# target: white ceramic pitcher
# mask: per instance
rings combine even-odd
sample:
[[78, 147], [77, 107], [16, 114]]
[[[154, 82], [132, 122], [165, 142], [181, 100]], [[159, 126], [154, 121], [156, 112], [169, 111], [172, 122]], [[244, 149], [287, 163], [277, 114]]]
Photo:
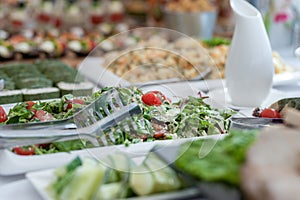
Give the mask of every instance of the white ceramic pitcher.
[[226, 84], [232, 105], [243, 107], [256, 107], [261, 105], [268, 95], [271, 89], [274, 70], [272, 59], [272, 52], [270, 44], [260, 12], [253, 6], [245, 0], [230, 0], [230, 4], [234, 13], [236, 24], [225, 68]]

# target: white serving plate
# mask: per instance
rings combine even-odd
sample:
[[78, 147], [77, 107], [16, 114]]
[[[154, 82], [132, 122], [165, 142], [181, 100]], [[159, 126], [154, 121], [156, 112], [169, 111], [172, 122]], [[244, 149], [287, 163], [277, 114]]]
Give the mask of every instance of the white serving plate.
[[[127, 149], [122, 146], [113, 146], [106, 148], [102, 148], [94, 149], [86, 154], [79, 154], [80, 157], [95, 155], [99, 155], [98, 159], [103, 158], [110, 154], [115, 154], [121, 151], [131, 158], [136, 164], [140, 164], [145, 158], [149, 151], [156, 145], [155, 151], [159, 151], [165, 149], [169, 144], [171, 147], [179, 147], [182, 143], [193, 140], [200, 139], [205, 139], [209, 138], [217, 140], [222, 139], [226, 136], [224, 135], [213, 135], [211, 136], [206, 136], [195, 138], [180, 139], [176, 140], [158, 141], [153, 142], [149, 143], [141, 143], [133, 145], [133, 148], [128, 147]], [[44, 200], [54, 200], [48, 193], [46, 188], [48, 187], [51, 182], [53, 182], [55, 177], [53, 173], [55, 169], [49, 169], [47, 170], [38, 171], [34, 172], [30, 172], [26, 174], [26, 177], [30, 182], [39, 194], [42, 196]], [[152, 195], [147, 197], [142, 197], [128, 198], [131, 199], [145, 200], [152, 199], [156, 199], [160, 200], [171, 199], [185, 196], [189, 194], [196, 194], [197, 190], [193, 189], [185, 189], [185, 190], [161, 194]], [[176, 152], [169, 152], [171, 154]], [[169, 151], [171, 149], [166, 149]]]
[[[42, 186], [47, 184], [43, 178], [51, 178], [45, 175], [47, 174], [42, 174], [45, 172], [41, 172], [41, 174], [30, 174], [27, 179], [20, 180], [6, 185], [2, 187], [0, 187], [0, 199], [6, 200], [10, 199], [19, 200], [42, 200], [40, 199], [47, 200], [54, 200], [49, 197], [49, 196], [44, 190]], [[151, 200], [156, 199], [160, 200], [173, 199], [183, 196], [197, 194], [197, 190], [195, 189], [186, 189], [188, 190], [184, 190], [176, 192], [162, 194], [149, 196], [150, 197], [136, 198], [130, 198], [130, 200]], [[51, 171], [50, 169], [49, 172]]]
[[[52, 181], [54, 180], [53, 169], [49, 169], [51, 170], [47, 170], [36, 172], [34, 172], [26, 174], [27, 179], [32, 185], [40, 196], [41, 196], [43, 200], [56, 200], [50, 196], [47, 191], [47, 188]], [[189, 188], [191, 189], [187, 189], [168, 193], [151, 195], [151, 196], [128, 198], [128, 200], [149, 200], [153, 199], [160, 200], [167, 200], [181, 197], [183, 198], [188, 195], [198, 194], [197, 193], [197, 189], [193, 188]], [[30, 199], [33, 200], [38, 200], [36, 199]]]
[[[89, 57], [82, 61], [78, 67], [79, 72], [84, 75], [86, 79], [99, 86], [122, 86], [126, 87], [132, 85], [129, 82], [114, 74], [108, 70], [100, 66], [104, 63], [104, 59], [100, 57]], [[175, 83], [172, 84], [183, 84], [181, 83], [192, 85], [193, 87], [203, 91], [207, 91], [219, 88], [225, 88], [225, 79], [209, 79], [208, 80], [194, 81], [187, 81]], [[274, 75], [273, 80], [273, 86], [284, 85], [300, 82], [300, 69], [293, 67], [290, 71]], [[158, 84], [165, 85], [165, 83], [158, 81], [152, 81]], [[167, 85], [172, 85], [171, 83]]]

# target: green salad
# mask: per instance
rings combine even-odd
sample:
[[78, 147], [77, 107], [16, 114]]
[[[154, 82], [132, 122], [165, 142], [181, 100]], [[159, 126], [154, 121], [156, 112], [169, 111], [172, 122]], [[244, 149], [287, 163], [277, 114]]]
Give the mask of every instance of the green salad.
[[[228, 132], [230, 123], [229, 119], [233, 113], [231, 110], [222, 110], [214, 109], [203, 101], [206, 97], [194, 97], [190, 96], [179, 100], [180, 101], [173, 102], [160, 91], [150, 91], [145, 93], [140, 89], [135, 87], [127, 88], [119, 88], [113, 88], [118, 91], [124, 104], [128, 104], [133, 102], [138, 103], [142, 110], [142, 116], [132, 116], [137, 128], [137, 133], [133, 134], [123, 130], [117, 129], [113, 130], [116, 142], [110, 145], [121, 144], [127, 144], [159, 140], [194, 137], [206, 135], [221, 134]], [[64, 95], [61, 99], [45, 102], [26, 102], [18, 104], [9, 111], [6, 124], [17, 123], [24, 123], [41, 121], [58, 120], [72, 116], [77, 110], [82, 108], [112, 88], [107, 87], [95, 92], [92, 96], [78, 99], [70, 95]], [[56, 151], [68, 151], [90, 147], [89, 142], [78, 140], [74, 146], [72, 141], [66, 146], [67, 142], [50, 144], [45, 150], [44, 145], [39, 146], [40, 151], [35, 151], [35, 154], [46, 153]], [[34, 149], [38, 148], [34, 144]], [[70, 147], [77, 147], [74, 149]]]
[[[177, 168], [187, 173], [201, 181], [214, 182], [222, 182], [234, 186], [238, 187], [240, 183], [240, 167], [244, 162], [246, 157], [246, 153], [248, 149], [256, 139], [257, 131], [245, 131], [243, 132], [235, 130], [230, 132], [223, 140], [216, 141], [212, 139], [202, 140], [193, 141], [192, 143], [188, 142], [181, 146], [180, 157], [176, 160], [175, 164]], [[211, 150], [204, 157], [199, 157], [201, 149], [204, 143], [209, 143], [213, 145]]]

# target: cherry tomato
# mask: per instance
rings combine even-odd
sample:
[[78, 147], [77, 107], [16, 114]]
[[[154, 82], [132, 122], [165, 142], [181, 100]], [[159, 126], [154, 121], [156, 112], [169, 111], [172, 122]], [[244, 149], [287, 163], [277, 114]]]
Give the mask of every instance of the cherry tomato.
[[142, 96], [142, 100], [146, 105], [153, 106], [153, 105], [156, 106], [160, 106], [162, 103], [162, 101], [156, 93], [152, 92], [148, 92]]
[[5, 122], [8, 118], [6, 113], [3, 107], [1, 105], [0, 108], [0, 123]]
[[281, 116], [279, 112], [274, 109], [268, 108], [265, 109], [261, 111], [263, 112], [260, 113], [260, 117], [265, 118], [281, 118]]
[[30, 110], [35, 103], [32, 101], [27, 101], [26, 104], [27, 104], [26, 109], [29, 110]]
[[52, 114], [47, 112], [43, 110], [37, 110], [35, 114], [35, 117], [39, 119], [41, 121], [48, 121], [56, 119], [52, 116]]
[[16, 147], [14, 148], [13, 149], [13, 150], [16, 154], [21, 155], [34, 155], [35, 153], [35, 151], [33, 147], [24, 148], [22, 147]]

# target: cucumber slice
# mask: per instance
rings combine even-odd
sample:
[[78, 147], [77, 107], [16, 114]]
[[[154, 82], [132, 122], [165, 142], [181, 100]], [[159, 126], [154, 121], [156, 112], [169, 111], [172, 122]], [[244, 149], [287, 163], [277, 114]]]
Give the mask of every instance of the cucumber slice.
[[125, 184], [122, 182], [114, 182], [116, 183], [111, 183], [102, 185], [99, 189], [96, 196], [95, 195], [95, 200], [105, 200], [109, 199], [109, 200], [113, 199], [126, 198], [129, 194], [130, 192], [127, 184]]
[[106, 173], [104, 181], [104, 183], [118, 182], [122, 181], [124, 182], [128, 182], [130, 170], [133, 163], [125, 154], [111, 154], [113, 155], [109, 155], [107, 161], [106, 159], [106, 164], [107, 164], [109, 168]]
[[112, 162], [112, 168], [122, 173], [126, 173], [130, 172], [130, 169], [133, 164], [131, 160], [124, 154], [113, 154], [109, 156], [109, 157]]
[[155, 186], [155, 180], [152, 174], [148, 168], [143, 164], [142, 164], [138, 166], [134, 166], [131, 171], [129, 179], [129, 185], [134, 192], [139, 196], [144, 196], [153, 193]]
[[163, 192], [175, 190], [179, 189], [181, 186], [181, 182], [175, 171], [172, 169], [155, 154], [150, 152], [144, 162], [145, 164], [153, 174], [155, 181], [154, 190], [153, 188], [153, 193]]
[[131, 159], [130, 159], [124, 154], [114, 154], [110, 156], [110, 158], [112, 162], [113, 169], [117, 171], [117, 175], [118, 175], [120, 181], [127, 182], [129, 181], [129, 176], [131, 168], [133, 165], [134, 164]]
[[75, 173], [71, 181], [63, 191], [61, 195], [60, 194], [60, 199], [65, 200], [90, 200], [94, 196], [98, 189], [103, 179], [105, 172], [106, 167], [100, 164], [95, 160], [89, 158], [89, 159], [85, 158], [82, 165], [75, 170]]
[[115, 182], [119, 182], [120, 180], [120, 179], [119, 175], [117, 171], [111, 168], [107, 168], [105, 174], [104, 178], [103, 179], [103, 184], [107, 184]]
[[55, 196], [59, 195], [63, 190], [69, 183], [72, 179], [74, 175], [74, 171], [77, 170], [75, 169], [82, 165], [82, 162], [80, 158], [78, 157], [75, 158], [75, 159], [71, 161], [68, 165], [58, 168], [54, 172], [57, 177], [57, 179], [55, 183], [53, 183], [52, 188], [54, 190]]

